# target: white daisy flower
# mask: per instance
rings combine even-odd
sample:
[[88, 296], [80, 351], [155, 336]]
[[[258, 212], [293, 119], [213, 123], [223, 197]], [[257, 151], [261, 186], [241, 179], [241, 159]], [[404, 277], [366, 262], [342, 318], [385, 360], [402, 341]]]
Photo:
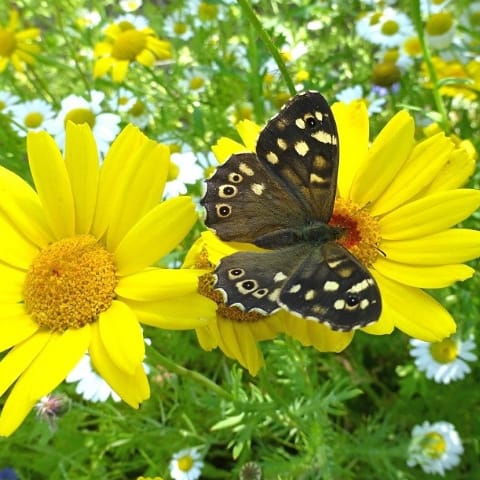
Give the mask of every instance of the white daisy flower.
[[102, 377], [97, 374], [93, 369], [89, 355], [85, 354], [73, 370], [69, 374], [66, 378], [66, 382], [69, 383], [78, 382], [75, 391], [86, 400], [94, 402], [106, 402], [110, 396], [115, 402], [120, 402], [120, 397], [115, 393]]
[[426, 377], [433, 380], [438, 383], [448, 384], [452, 381], [463, 379], [465, 375], [471, 372], [471, 368], [466, 362], [477, 361], [477, 355], [473, 353], [476, 346], [472, 335], [466, 340], [460, 340], [453, 337], [447, 338], [440, 342], [431, 343], [411, 338], [410, 343], [412, 347], [410, 353], [418, 370], [425, 372]]
[[174, 197], [178, 195], [182, 195], [187, 193], [186, 185], [195, 183], [199, 180], [203, 178], [204, 171], [202, 167], [198, 165], [196, 155], [192, 152], [186, 152], [184, 153], [172, 153], [170, 158], [171, 164], [169, 171], [169, 181], [167, 181], [164, 192], [165, 199], [166, 198]]
[[121, 119], [119, 115], [111, 113], [104, 113], [101, 104], [105, 95], [103, 92], [93, 90], [90, 94], [90, 101], [80, 96], [72, 94], [68, 96], [61, 101], [61, 109], [56, 118], [51, 121], [45, 123], [45, 128], [54, 135], [57, 142], [61, 149], [64, 147], [65, 137], [65, 125], [68, 120], [78, 123], [88, 123], [92, 129], [100, 154], [105, 154], [111, 143], [119, 132], [120, 128], [119, 124]]
[[381, 112], [386, 101], [387, 100], [383, 97], [376, 96], [374, 91], [370, 91], [367, 97], [364, 96], [363, 89], [361, 85], [357, 85], [350, 87], [346, 88], [336, 94], [336, 99], [341, 102], [348, 104], [356, 100], [363, 100], [367, 106], [369, 114], [373, 114]]
[[171, 16], [165, 19], [164, 30], [165, 33], [168, 38], [179, 38], [183, 40], [189, 40], [193, 35], [193, 31], [190, 24], [188, 20], [184, 20], [176, 16]]
[[139, 9], [142, 5], [142, 0], [120, 0], [119, 3], [121, 9], [125, 12], [133, 12]]
[[452, 12], [442, 11], [437, 13], [432, 14], [427, 18], [425, 26], [426, 38], [430, 47], [439, 50], [447, 48], [451, 46], [456, 32], [456, 26]]
[[133, 92], [121, 86], [116, 92], [114, 97], [110, 98], [108, 102], [108, 106], [112, 111], [120, 113], [125, 120], [129, 123], [132, 123], [140, 128], [145, 128], [148, 124], [150, 117], [146, 107], [146, 104], [139, 99]]
[[119, 16], [110, 23], [113, 24], [119, 24], [123, 23], [132, 25], [136, 30], [141, 30], [149, 27], [149, 22], [147, 18], [143, 16], [135, 14], [127, 13]]
[[188, 448], [190, 449], [185, 449], [178, 452], [173, 455], [169, 467], [172, 479], [177, 480], [196, 480], [200, 477], [202, 469], [204, 465], [199, 452], [196, 448]]
[[444, 475], [445, 471], [451, 469], [460, 463], [460, 457], [464, 450], [459, 436], [454, 426], [448, 422], [440, 421], [432, 424], [425, 422], [421, 425], [415, 426], [412, 431], [412, 438], [409, 446], [408, 453], [407, 465], [411, 467], [419, 465], [425, 473]]
[[12, 127], [20, 136], [26, 136], [28, 131], [34, 131], [45, 130], [52, 134], [48, 129], [48, 122], [54, 118], [56, 114], [52, 106], [42, 99], [36, 99], [27, 101], [12, 106], [8, 108], [13, 120]]
[[370, 42], [381, 46], [385, 48], [388, 48], [400, 46], [406, 39], [414, 35], [415, 31], [411, 19], [404, 13], [390, 7], [386, 7], [378, 19], [371, 27], [369, 38], [367, 38]]
[[75, 24], [82, 28], [92, 28], [96, 26], [101, 22], [102, 18], [99, 12], [95, 10], [89, 10], [85, 8], [81, 8], [76, 11], [75, 17]]
[[17, 96], [9, 92], [4, 91], [0, 91], [0, 113], [4, 114], [8, 113], [11, 107], [19, 102], [20, 102], [20, 98]]

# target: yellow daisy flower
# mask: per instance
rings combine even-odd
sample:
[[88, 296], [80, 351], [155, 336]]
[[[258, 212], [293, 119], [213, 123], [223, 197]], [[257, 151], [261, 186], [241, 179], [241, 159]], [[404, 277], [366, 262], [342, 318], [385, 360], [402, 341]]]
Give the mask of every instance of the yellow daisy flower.
[[[471, 152], [440, 133], [415, 144], [413, 119], [405, 110], [395, 115], [370, 146], [368, 114], [363, 101], [348, 104], [336, 103], [333, 108], [340, 139], [340, 162], [337, 197], [331, 224], [346, 228], [348, 233], [339, 241], [372, 271], [381, 292], [383, 308], [380, 318], [376, 323], [360, 330], [372, 334], [389, 334], [396, 327], [411, 336], [426, 341], [438, 341], [452, 334], [456, 330], [455, 322], [447, 311], [421, 288], [441, 288], [473, 276], [474, 270], [462, 263], [480, 255], [480, 232], [451, 227], [469, 216], [480, 204], [480, 191], [459, 188], [473, 172], [475, 159]], [[321, 351], [340, 351], [348, 345], [355, 333], [333, 331], [324, 325], [294, 317], [283, 310], [269, 317], [254, 313], [245, 313], [222, 304], [222, 297], [213, 290], [213, 278], [208, 274], [200, 279], [200, 292], [217, 302], [217, 317], [204, 326], [196, 329], [200, 344], [207, 351], [219, 346], [227, 356], [235, 358], [254, 375], [263, 364], [257, 341], [274, 338], [281, 331]], [[207, 231], [194, 245], [187, 256], [185, 266], [214, 267], [222, 257], [243, 250], [256, 248], [245, 244], [225, 243]], [[242, 121], [237, 128], [244, 144], [223, 137], [212, 149], [222, 163], [233, 153], [253, 151], [261, 128], [250, 121]]]
[[189, 197], [179, 197], [160, 203], [169, 165], [169, 148], [148, 139], [134, 126], [127, 126], [114, 142], [102, 165], [98, 168], [98, 154], [92, 133], [86, 124], [79, 125], [68, 122], [64, 160], [53, 139], [44, 132], [28, 133], [27, 152], [36, 192], [23, 180], [4, 168], [0, 168], [0, 221], [2, 233], [0, 260], [0, 351], [7, 351], [0, 363], [0, 395], [12, 386], [0, 417], [0, 435], [9, 436], [20, 424], [37, 401], [59, 385], [87, 351], [96, 370], [125, 402], [135, 408], [149, 396], [149, 387], [142, 363], [144, 356], [144, 341], [140, 323], [168, 329], [188, 329], [203, 325], [208, 317], [214, 315], [214, 304], [197, 293], [198, 271], [165, 269], [151, 266], [178, 245], [196, 221], [194, 204]]
[[34, 55], [40, 51], [40, 47], [33, 41], [39, 40], [40, 32], [39, 28], [31, 28], [23, 30], [19, 30], [19, 15], [17, 10], [11, 10], [8, 24], [4, 27], [0, 26], [0, 73], [4, 71], [10, 60], [15, 70], [20, 72], [24, 70], [25, 63], [32, 64], [35, 60]]
[[107, 41], [100, 42], [95, 46], [94, 55], [97, 59], [94, 66], [94, 77], [97, 78], [103, 76], [110, 71], [112, 72], [112, 79], [116, 82], [121, 82], [125, 79], [128, 69], [129, 64], [135, 61], [143, 65], [150, 67], [158, 60], [166, 60], [172, 58], [171, 44], [165, 40], [160, 40], [152, 29], [148, 27], [137, 27], [127, 20], [122, 21], [109, 25], [105, 30]]

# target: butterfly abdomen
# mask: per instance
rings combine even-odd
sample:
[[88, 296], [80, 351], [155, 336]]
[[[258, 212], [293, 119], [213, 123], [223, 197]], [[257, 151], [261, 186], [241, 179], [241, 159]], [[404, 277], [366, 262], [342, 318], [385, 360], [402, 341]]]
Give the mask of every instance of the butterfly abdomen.
[[262, 248], [273, 249], [282, 248], [305, 242], [321, 245], [330, 241], [337, 240], [343, 234], [343, 229], [337, 227], [333, 227], [321, 222], [313, 222], [299, 228], [289, 228], [279, 229], [256, 238], [254, 244]]

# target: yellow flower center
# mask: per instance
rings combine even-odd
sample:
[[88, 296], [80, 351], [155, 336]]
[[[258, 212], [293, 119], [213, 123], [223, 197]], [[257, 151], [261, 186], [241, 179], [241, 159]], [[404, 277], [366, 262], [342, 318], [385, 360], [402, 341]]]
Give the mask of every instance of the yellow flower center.
[[441, 364], [445, 364], [450, 363], [456, 359], [458, 355], [458, 345], [454, 340], [447, 338], [440, 342], [437, 342], [430, 344], [430, 352], [434, 360]]
[[428, 34], [433, 36], [437, 35], [441, 35], [447, 32], [452, 28], [453, 24], [453, 15], [449, 12], [438, 12], [440, 13], [433, 14], [428, 18], [425, 27]]
[[142, 101], [137, 100], [133, 106], [129, 109], [128, 113], [134, 117], [139, 117], [145, 113], [145, 105]]
[[0, 28], [0, 57], [10, 57], [16, 49], [16, 37], [14, 32], [4, 29]]
[[27, 114], [24, 119], [24, 125], [29, 128], [38, 128], [42, 123], [44, 118], [42, 114], [38, 112], [32, 112], [28, 114]]
[[43, 250], [32, 263], [27, 273], [24, 286], [24, 298], [27, 311], [40, 326], [53, 331], [64, 331], [70, 328], [79, 328], [95, 321], [100, 313], [107, 310], [116, 296], [114, 290], [117, 284], [116, 271], [113, 255], [97, 242], [95, 238], [89, 235], [79, 235], [57, 241]]
[[178, 468], [183, 472], [189, 472], [192, 468], [194, 461], [191, 456], [187, 455], [185, 455], [177, 460]]
[[436, 432], [428, 432], [424, 437], [420, 443], [423, 453], [431, 458], [437, 459], [441, 457], [445, 454], [447, 445], [443, 436]]
[[76, 108], [78, 109], [73, 109], [68, 112], [65, 116], [64, 122], [65, 126], [69, 120], [76, 124], [80, 124], [87, 123], [92, 129], [95, 124], [95, 117], [94, 113], [90, 110], [85, 108]]
[[395, 35], [399, 30], [399, 24], [393, 20], [386, 20], [388, 21], [384, 22], [381, 28], [381, 32], [385, 35], [390, 36]]
[[182, 35], [187, 32], [188, 26], [186, 23], [180, 22], [176, 22], [174, 25], [173, 29], [174, 33], [178, 35]]
[[383, 58], [384, 62], [396, 63], [399, 57], [399, 53], [398, 50], [394, 49], [390, 49], [384, 53], [384, 57]]
[[176, 179], [177, 177], [178, 179], [179, 171], [180, 171], [179, 168], [174, 162], [170, 161], [167, 179], [167, 181], [171, 181]]
[[335, 204], [334, 212], [329, 223], [330, 225], [344, 228], [345, 232], [338, 242], [356, 257], [364, 266], [369, 267], [373, 265], [379, 254], [378, 246], [381, 238], [377, 221], [371, 216], [366, 208], [361, 208], [350, 200], [346, 200], [341, 198], [337, 198]]
[[252, 120], [253, 116], [253, 109], [252, 105], [248, 103], [246, 103], [239, 105], [236, 109], [236, 113], [237, 121], [243, 120], [245, 119]]
[[190, 87], [192, 90], [196, 90], [201, 88], [204, 84], [205, 82], [203, 78], [198, 76], [194, 77], [190, 80]]
[[218, 6], [214, 4], [211, 4], [203, 2], [199, 4], [198, 11], [199, 18], [203, 21], [210, 20], [214, 20], [218, 15]]
[[399, 81], [401, 74], [400, 70], [397, 65], [391, 62], [382, 62], [374, 66], [372, 74], [372, 80], [375, 85], [386, 87], [390, 87]]
[[147, 39], [145, 34], [135, 29], [127, 29], [120, 34], [115, 40], [113, 45], [111, 54], [115, 59], [132, 61], [146, 48]]
[[403, 46], [406, 53], [411, 56], [418, 56], [421, 52], [421, 45], [419, 40], [418, 37], [410, 37], [404, 42]]

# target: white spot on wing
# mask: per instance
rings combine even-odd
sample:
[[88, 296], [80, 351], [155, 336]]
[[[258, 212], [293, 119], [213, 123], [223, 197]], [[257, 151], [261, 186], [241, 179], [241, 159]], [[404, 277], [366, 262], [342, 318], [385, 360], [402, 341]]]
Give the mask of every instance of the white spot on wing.
[[305, 121], [303, 119], [299, 118], [295, 121], [296, 126], [301, 129], [305, 129]]
[[296, 293], [300, 291], [301, 289], [301, 284], [296, 284], [294, 285], [290, 288], [289, 293]]
[[250, 187], [250, 188], [253, 192], [254, 193], [259, 196], [262, 195], [263, 192], [265, 188], [265, 185], [263, 184], [257, 183], [253, 183]]
[[333, 292], [338, 290], [339, 286], [340, 286], [338, 282], [332, 281], [326, 281], [323, 287], [323, 290], [329, 292]]
[[304, 297], [305, 297], [305, 300], [312, 300], [314, 297], [316, 292], [314, 292], [316, 291], [312, 289], [308, 291], [307, 291]]
[[275, 153], [271, 151], [266, 154], [266, 158], [268, 162], [274, 165], [278, 163], [279, 161], [278, 157]]
[[359, 282], [354, 285], [349, 289], [348, 288], [348, 293], [357, 293], [361, 292], [369, 287], [373, 282], [371, 279], [364, 279], [363, 281]]
[[306, 142], [302, 141], [300, 141], [296, 143], [294, 147], [296, 151], [299, 155], [304, 156], [308, 153], [309, 149], [309, 148]]
[[278, 138], [277, 140], [277, 144], [280, 149], [284, 151], [286, 150], [288, 146], [287, 142], [283, 139], [282, 138]]
[[279, 282], [284, 280], [288, 277], [282, 272], [277, 272], [279, 273], [276, 273], [273, 279], [275, 282]]
[[254, 172], [253, 169], [249, 167], [246, 163], [243, 162], [239, 164], [239, 170], [243, 173], [248, 176], [254, 176]]
[[335, 145], [337, 144], [337, 140], [336, 136], [334, 136], [322, 130], [319, 130], [319, 131], [312, 133], [311, 136], [318, 141], [322, 143]]
[[341, 299], [337, 299], [334, 304], [334, 308], [337, 310], [343, 310], [345, 308], [346, 304], [345, 300]]

